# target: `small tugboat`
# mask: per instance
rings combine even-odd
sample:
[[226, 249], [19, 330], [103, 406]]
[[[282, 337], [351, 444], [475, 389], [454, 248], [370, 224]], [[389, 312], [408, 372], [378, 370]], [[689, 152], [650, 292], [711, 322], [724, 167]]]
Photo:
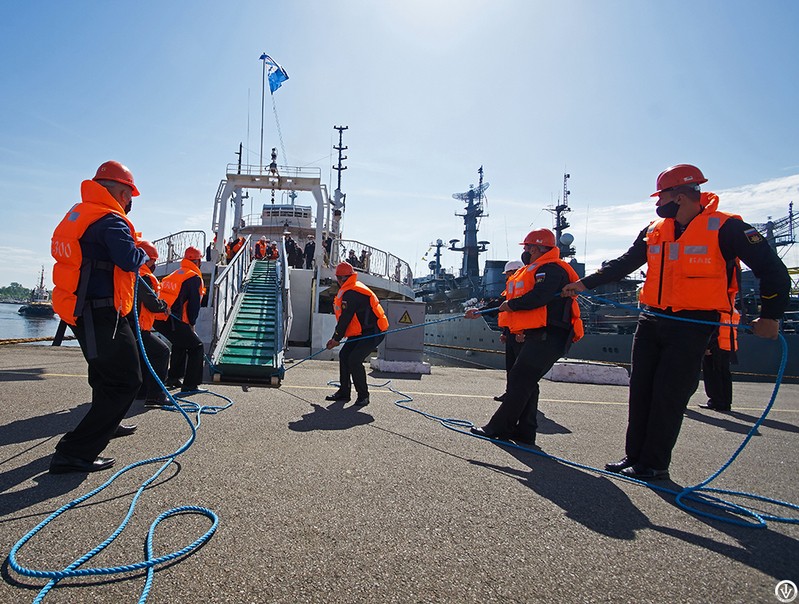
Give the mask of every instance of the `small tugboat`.
[[40, 283], [32, 290], [29, 302], [18, 309], [19, 314], [31, 317], [50, 317], [54, 316], [50, 293], [44, 285], [44, 267], [42, 267], [40, 278]]

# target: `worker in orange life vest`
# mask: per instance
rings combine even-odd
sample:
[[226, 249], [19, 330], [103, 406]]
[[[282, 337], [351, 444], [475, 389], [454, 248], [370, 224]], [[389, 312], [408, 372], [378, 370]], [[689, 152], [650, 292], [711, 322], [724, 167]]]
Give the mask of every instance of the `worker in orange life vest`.
[[[506, 381], [515, 362], [516, 358], [524, 340], [524, 333], [512, 334], [507, 326], [504, 324], [507, 313], [503, 313], [498, 320], [498, 326], [502, 328], [500, 338], [500, 342], [504, 344], [505, 348], [505, 359]], [[503, 272], [505, 279], [506, 287], [503, 291], [500, 298], [500, 303], [506, 299], [507, 295], [507, 284], [512, 277], [517, 271], [525, 266], [521, 260], [511, 260], [505, 263]], [[479, 310], [479, 314], [483, 316], [492, 316], [499, 315], [498, 306], [496, 308], [480, 307], [471, 308], [467, 309], [467, 318], [477, 318], [478, 314], [474, 310]], [[508, 393], [503, 392], [503, 394], [493, 397], [495, 401], [502, 402]]]
[[195, 332], [194, 327], [198, 317], [205, 291], [200, 265], [202, 256], [200, 250], [192, 246], [186, 249], [179, 269], [164, 278], [161, 283], [161, 298], [170, 306], [170, 317], [165, 320], [156, 320], [154, 324], [156, 329], [172, 343], [172, 349], [166, 385], [173, 388], [181, 387], [181, 393], [189, 393], [197, 390], [202, 382], [204, 363], [204, 350], [202, 342]]
[[135, 229], [126, 215], [132, 209], [132, 197], [139, 195], [130, 169], [115, 161], [107, 161], [99, 167], [93, 179], [81, 182], [81, 203], [74, 205], [55, 229], [52, 239], [52, 254], [56, 261], [53, 271], [53, 308], [62, 320], [71, 326], [87, 361], [92, 395], [90, 408], [78, 425], [60, 439], [50, 465], [50, 473], [89, 472], [107, 469], [114, 464], [115, 459], [99, 456], [112, 437], [132, 434], [137, 427], [121, 425], [142, 382], [137, 344], [127, 318], [133, 306], [135, 282], [139, 268], [148, 257], [135, 244]]
[[688, 401], [698, 386], [702, 358], [714, 329], [713, 325], [686, 321], [720, 322], [720, 313], [733, 311], [736, 286], [734, 279], [736, 258], [747, 264], [760, 280], [761, 314], [751, 325], [754, 335], [769, 339], [778, 338], [780, 320], [789, 301], [790, 280], [786, 267], [761, 235], [738, 216], [719, 211], [719, 196], [699, 189], [707, 180], [697, 166], [681, 164], [666, 168], [657, 178], [656, 211], [659, 217], [642, 230], [628, 251], [617, 259], [604, 263], [600, 271], [564, 288], [563, 295], [574, 296], [583, 291], [618, 280], [647, 264], [646, 278], [640, 299], [645, 308], [657, 314], [641, 312], [633, 342], [625, 457], [604, 467], [608, 470], [641, 480], [667, 479], [673, 449], [677, 440]]
[[[163, 383], [167, 378], [170, 354], [169, 347], [152, 332], [156, 320], [165, 320], [170, 312], [166, 302], [158, 297], [161, 289], [160, 283], [152, 271], [155, 266], [158, 255], [156, 247], [150, 241], [140, 240], [135, 244], [147, 254], [148, 259], [140, 268], [137, 289], [137, 297], [139, 304], [138, 313], [141, 338], [148, 360], [159, 380]], [[166, 396], [160, 385], [150, 371], [139, 349], [141, 369], [143, 376], [143, 382], [136, 399], [143, 399], [145, 407], [160, 407], [166, 403]], [[128, 316], [133, 320], [133, 312]]]
[[[379, 344], [385, 337], [384, 333], [389, 325], [386, 315], [375, 294], [366, 286], [358, 282], [353, 266], [346, 262], [341, 262], [336, 268], [335, 273], [339, 289], [334, 301], [334, 310], [337, 321], [335, 331], [325, 347], [329, 349], [336, 348], [344, 337], [348, 339], [339, 353], [340, 387], [335, 393], [326, 397], [328, 401], [349, 401], [351, 397], [351, 388], [353, 384], [357, 394], [355, 405], [362, 406], [370, 404], [365, 370], [363, 364], [366, 358]], [[349, 338], [359, 338], [353, 342]]]
[[[506, 327], [512, 336], [523, 334], [523, 341], [507, 379], [506, 394], [500, 406], [485, 426], [471, 428], [471, 432], [479, 436], [513, 441], [535, 447], [539, 391], [539, 381], [565, 353], [572, 342], [579, 340], [584, 333], [577, 300], [565, 300], [557, 295], [568, 283], [577, 281], [578, 277], [572, 267], [561, 259], [554, 233], [548, 229], [539, 229], [529, 232], [523, 242], [522, 267], [509, 278], [506, 288], [506, 299], [498, 308], [500, 325]], [[466, 318], [477, 318], [476, 308], [466, 312]]]
[[268, 242], [265, 236], [261, 236], [261, 238], [256, 243], [254, 247], [254, 259], [259, 260], [266, 259], [267, 256]]

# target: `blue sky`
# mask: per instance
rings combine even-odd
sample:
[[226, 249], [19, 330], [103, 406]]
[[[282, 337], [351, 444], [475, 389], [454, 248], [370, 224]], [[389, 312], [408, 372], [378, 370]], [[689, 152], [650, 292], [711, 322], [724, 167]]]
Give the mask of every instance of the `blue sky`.
[[[404, 257], [419, 275], [427, 270], [421, 259], [432, 240], [462, 238], [461, 205], [450, 196], [476, 182], [481, 164], [488, 182], [488, 216], [480, 225], [479, 238], [491, 241], [487, 258], [503, 260], [518, 255], [518, 242], [530, 228], [551, 227], [551, 215], [542, 209], [559, 199], [564, 169], [570, 173], [572, 231], [578, 255], [591, 269], [624, 251], [655, 213], [649, 196], [661, 169], [677, 163], [696, 163], [710, 180], [705, 188], [721, 194], [721, 208], [741, 213], [750, 223], [786, 215], [789, 201], [799, 201], [799, 120], [796, 113], [799, 4], [790, 0], [670, 2], [575, 0], [466, 0], [118, 1], [5, 2], [0, 10], [0, 83], [0, 286], [16, 281], [32, 287], [42, 264], [50, 271], [49, 241], [54, 227], [78, 197], [80, 183], [107, 159], [118, 159], [132, 168], [140, 191], [130, 218], [149, 240], [183, 229], [210, 229], [214, 194], [241, 141], [248, 161], [258, 162], [262, 51], [281, 63], [291, 78], [274, 94], [286, 155], [279, 163], [318, 167], [332, 180], [334, 125], [346, 125], [347, 164], [342, 187], [347, 194], [344, 235]], [[264, 148], [280, 147], [271, 102], [267, 98]], [[458, 255], [446, 253], [445, 266], [460, 266]], [[792, 250], [785, 263], [799, 264]], [[265, 198], [252, 200], [256, 212]]]

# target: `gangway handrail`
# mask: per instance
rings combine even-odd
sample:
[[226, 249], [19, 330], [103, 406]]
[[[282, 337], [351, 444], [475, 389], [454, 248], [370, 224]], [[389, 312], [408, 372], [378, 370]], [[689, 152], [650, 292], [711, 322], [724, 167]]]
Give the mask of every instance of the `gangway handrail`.
[[240, 292], [253, 257], [250, 252], [250, 244], [251, 236], [248, 235], [240, 249], [214, 281], [213, 291], [214, 301], [213, 306], [214, 310], [212, 342], [212, 348], [214, 348], [235, 305], [236, 298]]
[[286, 350], [288, 343], [288, 338], [291, 328], [293, 317], [290, 293], [290, 273], [287, 255], [285, 248], [285, 238], [280, 238], [280, 244], [279, 259], [277, 263], [277, 274], [279, 287], [281, 288], [280, 296], [278, 296], [278, 314], [279, 320], [278, 341], [280, 348], [279, 354]]
[[[333, 242], [330, 252], [330, 266], [334, 267], [340, 262], [348, 259], [350, 250], [354, 251], [359, 263], [353, 265], [357, 271], [393, 280], [413, 288], [413, 274], [408, 263], [394, 255], [356, 240], [340, 239]], [[366, 252], [365, 263], [360, 265], [360, 259], [363, 252]]]
[[205, 231], [197, 230], [184, 230], [152, 241], [159, 255], [155, 265], [168, 264], [174, 262], [180, 262], [184, 254], [185, 249], [192, 246], [197, 248], [204, 254], [206, 250], [206, 235]]

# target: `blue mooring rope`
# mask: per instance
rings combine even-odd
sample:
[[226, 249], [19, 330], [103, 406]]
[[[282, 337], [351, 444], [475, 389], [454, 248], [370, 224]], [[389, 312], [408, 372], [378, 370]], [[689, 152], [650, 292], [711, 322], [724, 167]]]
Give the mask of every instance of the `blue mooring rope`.
[[[799, 518], [784, 517], [755, 511], [709, 493], [739, 497], [788, 508], [799, 511], [799, 505], [747, 492], [712, 488], [707, 486], [727, 469], [743, 450], [762, 424], [773, 406], [783, 378], [788, 356], [787, 343], [783, 335], [779, 334], [782, 355], [773, 391], [766, 407], [760, 417], [752, 427], [738, 448], [720, 468], [703, 481], [678, 491], [563, 458], [507, 441], [500, 441], [473, 434], [468, 430], [475, 425], [469, 420], [454, 418], [442, 418], [405, 404], [413, 401], [412, 397], [389, 386], [390, 381], [374, 387], [384, 387], [403, 398], [393, 404], [401, 408], [438, 422], [446, 428], [468, 436], [532, 453], [567, 465], [645, 486], [653, 490], [673, 495], [678, 506], [688, 512], [744, 527], [765, 528], [768, 520], [777, 522], [799, 524]], [[718, 326], [729, 326], [739, 329], [747, 329], [745, 326], [677, 317], [618, 303], [598, 296], [583, 293], [582, 296], [621, 308], [673, 320]], [[749, 521], [702, 511], [690, 506], [687, 502], [699, 503], [751, 518]], [[372, 338], [394, 332], [462, 318], [460, 314], [456, 316], [370, 335], [347, 339], [349, 341]], [[324, 348], [294, 364], [292, 368], [326, 350]]]
[[[146, 580], [138, 604], [144, 604], [149, 596], [155, 567], [186, 555], [208, 541], [216, 530], [219, 521], [215, 513], [207, 508], [196, 506], [180, 506], [161, 513], [151, 525], [145, 543], [145, 560], [136, 563], [111, 567], [80, 568], [85, 563], [112, 543], [128, 524], [141, 493], [161, 475], [177, 457], [193, 444], [203, 414], [215, 414], [232, 406], [233, 401], [227, 397], [205, 390], [199, 390], [184, 394], [188, 396], [200, 393], [208, 394], [226, 400], [227, 404], [221, 406], [201, 405], [170, 394], [154, 370], [146, 354], [138, 325], [138, 303], [135, 291], [133, 308], [136, 321], [137, 341], [148, 369], [171, 402], [162, 409], [180, 412], [193, 432], [188, 440], [173, 453], [132, 463], [118, 471], [102, 485], [59, 508], [20, 539], [11, 550], [8, 557], [10, 567], [16, 572], [25, 576], [50, 579], [33, 602], [38, 604], [59, 581], [68, 577], [120, 574], [146, 569]], [[17, 562], [17, 555], [21, 548], [52, 520], [102, 491], [121, 475], [137, 467], [158, 462], [165, 462], [136, 492], [124, 519], [107, 539], [63, 569], [47, 571], [28, 569]], [[765, 528], [767, 520], [788, 523], [799, 523], [799, 519], [758, 512], [715, 496], [709, 493], [740, 497], [797, 510], [799, 505], [751, 493], [712, 488], [707, 486], [727, 469], [743, 450], [771, 410], [782, 381], [787, 360], [787, 343], [780, 333], [779, 338], [782, 349], [782, 357], [774, 388], [768, 405], [736, 451], [717, 471], [701, 482], [678, 491], [583, 464], [510, 442], [491, 439], [473, 434], [467, 430], [475, 425], [468, 420], [453, 418], [442, 418], [407, 405], [413, 398], [385, 383], [376, 387], [384, 387], [403, 398], [393, 403], [399, 407], [438, 422], [446, 428], [465, 435], [549, 458], [567, 465], [635, 483], [657, 491], [674, 495], [677, 505], [687, 511], [702, 516], [746, 527]], [[172, 516], [191, 513], [204, 515], [212, 521], [211, 527], [195, 541], [177, 551], [154, 558], [152, 543], [156, 528], [164, 520]], [[754, 522], [704, 512], [688, 505], [686, 501], [695, 502], [752, 518]], [[354, 341], [462, 318], [463, 314], [452, 317], [348, 339]], [[731, 324], [692, 320], [655, 313], [646, 309], [649, 314], [675, 320], [726, 326]], [[620, 304], [597, 296], [582, 294], [586, 297], [616, 306], [641, 312], [639, 308]], [[292, 365], [291, 369], [325, 351], [324, 348]], [[188, 417], [189, 412], [196, 414], [196, 424]]]
[[[151, 589], [155, 567], [177, 559], [190, 553], [208, 541], [217, 529], [219, 521], [217, 515], [208, 508], [188, 505], [173, 508], [162, 513], [151, 524], [145, 542], [145, 557], [143, 561], [120, 566], [81, 568], [84, 564], [111, 544], [124, 529], [130, 521], [139, 498], [145, 489], [151, 484], [184, 452], [194, 443], [202, 414], [215, 414], [230, 407], [234, 403], [230, 398], [205, 390], [186, 392], [181, 396], [173, 396], [167, 389], [151, 365], [142, 341], [138, 318], [137, 288], [134, 288], [134, 301], [133, 306], [138, 344], [148, 369], [170, 401], [162, 409], [180, 412], [191, 429], [191, 434], [188, 440], [173, 453], [135, 462], [119, 470], [105, 482], [93, 490], [64, 505], [34, 527], [13, 546], [8, 555], [9, 566], [17, 573], [24, 576], [49, 579], [48, 583], [42, 588], [33, 602], [38, 604], [63, 578], [128, 573], [146, 569], [146, 579], [138, 604], [145, 604]], [[145, 480], [137, 490], [123, 520], [105, 540], [61, 570], [40, 570], [30, 569], [18, 563], [17, 554], [37, 533], [56, 518], [102, 491], [125, 473], [135, 468], [159, 462], [164, 462], [152, 476]], [[202, 514], [211, 520], [211, 525], [205, 533], [188, 545], [169, 554], [153, 557], [153, 538], [157, 527], [164, 519], [183, 514]], [[228, 403], [221, 406], [201, 405], [183, 398], [201, 393], [224, 399]], [[188, 413], [195, 413], [195, 422], [189, 417]]]

